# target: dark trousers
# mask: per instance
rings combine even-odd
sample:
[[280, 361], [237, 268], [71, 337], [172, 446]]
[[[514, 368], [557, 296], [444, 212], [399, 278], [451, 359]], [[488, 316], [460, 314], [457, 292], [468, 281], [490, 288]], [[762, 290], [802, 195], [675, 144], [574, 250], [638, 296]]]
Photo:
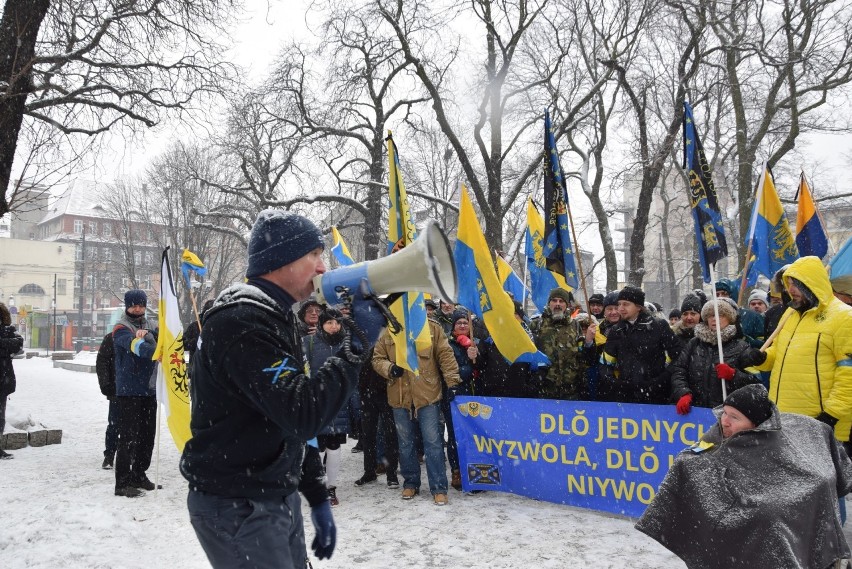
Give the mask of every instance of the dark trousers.
[[213, 569], [238, 567], [246, 569], [302, 569], [306, 567], [307, 556], [300, 497], [297, 491], [283, 498], [264, 500], [232, 497], [226, 498], [190, 489], [187, 500], [191, 523], [198, 539]]
[[441, 401], [441, 410], [447, 430], [447, 435], [446, 454], [452, 471], [456, 471], [460, 469], [459, 462], [457, 441], [455, 436], [451, 410], [452, 404], [445, 395]]
[[155, 397], [137, 397], [117, 397], [118, 405], [118, 445], [115, 466], [116, 488], [123, 488], [146, 478], [145, 473], [150, 466], [153, 451], [156, 428], [156, 411], [157, 403]]
[[118, 423], [119, 405], [116, 397], [114, 396], [109, 400], [108, 423], [105, 435], [105, 447], [104, 456], [112, 458], [115, 456], [118, 446]]
[[377, 464], [377, 443], [379, 423], [381, 423], [384, 450], [384, 457], [387, 463], [387, 473], [396, 473], [399, 459], [397, 434], [392, 410], [386, 401], [376, 402], [370, 402], [364, 399], [361, 410], [361, 440], [363, 451], [364, 473], [368, 475], [374, 474]]

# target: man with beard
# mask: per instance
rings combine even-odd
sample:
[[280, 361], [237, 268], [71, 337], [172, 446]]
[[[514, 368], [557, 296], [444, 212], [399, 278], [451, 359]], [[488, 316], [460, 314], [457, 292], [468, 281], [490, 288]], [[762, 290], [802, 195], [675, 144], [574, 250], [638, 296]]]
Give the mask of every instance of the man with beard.
[[147, 298], [145, 291], [135, 289], [125, 292], [125, 313], [113, 329], [113, 336], [116, 378], [116, 395], [118, 403], [118, 446], [115, 461], [115, 496], [137, 497], [143, 494], [142, 490], [153, 490], [155, 486], [145, 475], [150, 466], [156, 429], [156, 401], [155, 384], [152, 377], [157, 365], [152, 359], [156, 346], [157, 340], [155, 327], [145, 317]]
[[782, 327], [773, 343], [766, 351], [767, 359], [758, 369], [771, 370], [769, 396], [781, 411], [801, 414], [816, 418], [834, 428], [836, 438], [845, 443], [849, 441], [852, 424], [852, 310], [834, 296], [827, 271], [818, 257], [808, 256], [797, 260], [784, 271], [782, 279], [791, 298], [790, 306], [782, 319]]
[[[550, 359], [551, 363], [543, 379], [539, 397], [550, 399], [579, 400], [586, 396], [588, 388], [585, 379], [584, 367], [581, 356], [581, 342], [585, 343], [579, 324], [571, 318], [569, 311], [574, 299], [572, 293], [560, 288], [554, 288], [550, 292], [547, 306], [543, 312], [541, 318], [532, 323], [531, 330], [535, 339], [536, 347]], [[586, 339], [590, 345], [594, 338], [594, 327], [590, 327], [591, 337]]]

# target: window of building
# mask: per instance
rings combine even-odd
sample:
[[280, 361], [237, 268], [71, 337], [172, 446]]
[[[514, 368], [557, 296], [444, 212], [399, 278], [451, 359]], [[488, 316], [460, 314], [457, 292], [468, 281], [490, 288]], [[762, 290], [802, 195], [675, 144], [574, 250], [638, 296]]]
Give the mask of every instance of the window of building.
[[87, 289], [92, 290], [94, 287], [94, 276], [92, 275], [87, 275], [86, 278], [86, 285]]
[[25, 285], [19, 289], [18, 293], [25, 295], [38, 295], [42, 296], [46, 294], [44, 290], [41, 286], [31, 283]]
[[103, 259], [106, 261], [111, 261], [112, 259], [112, 249], [107, 247], [103, 249]]
[[78, 245], [75, 245], [75, 260], [80, 261], [82, 260], [82, 247], [80, 244], [76, 244]]
[[92, 236], [97, 234], [97, 222], [93, 221], [89, 221], [89, 232]]
[[153, 241], [154, 239], [154, 233], [152, 229], [151, 228], [147, 228], [147, 240], [149, 241]]
[[149, 251], [145, 251], [145, 266], [149, 266], [153, 265], [153, 253]]
[[89, 253], [88, 258], [91, 260], [97, 260], [98, 258], [98, 249], [96, 246], [92, 246], [87, 249], [89, 249]]
[[140, 251], [135, 251], [134, 254], [134, 263], [137, 267], [141, 265], [141, 259], [142, 259]]
[[66, 295], [67, 293], [67, 279], [57, 279], [57, 295]]
[[74, 220], [74, 233], [77, 234], [81, 234], [83, 231], [83, 221], [81, 220]]
[[103, 223], [102, 233], [104, 237], [110, 237], [112, 234], [112, 227], [111, 223], [107, 222]]

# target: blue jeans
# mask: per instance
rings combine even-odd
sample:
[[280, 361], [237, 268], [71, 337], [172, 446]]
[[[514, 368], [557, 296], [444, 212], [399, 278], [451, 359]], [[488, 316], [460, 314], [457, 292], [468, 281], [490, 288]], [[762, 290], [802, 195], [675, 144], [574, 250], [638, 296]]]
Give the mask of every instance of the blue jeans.
[[412, 416], [413, 410], [394, 408], [393, 412], [397, 430], [400, 452], [400, 472], [404, 480], [403, 487], [419, 489], [421, 484], [419, 462], [415, 448], [415, 434], [418, 430], [422, 435], [430, 494], [446, 494], [448, 485], [443, 447], [443, 436], [440, 417], [441, 415], [440, 402], [416, 409], [416, 418]]
[[267, 500], [257, 500], [236, 497], [228, 498], [190, 489], [187, 499], [190, 520], [197, 537], [213, 568], [249, 567], [260, 569], [305, 569], [307, 556], [300, 498], [297, 491], [283, 498]]

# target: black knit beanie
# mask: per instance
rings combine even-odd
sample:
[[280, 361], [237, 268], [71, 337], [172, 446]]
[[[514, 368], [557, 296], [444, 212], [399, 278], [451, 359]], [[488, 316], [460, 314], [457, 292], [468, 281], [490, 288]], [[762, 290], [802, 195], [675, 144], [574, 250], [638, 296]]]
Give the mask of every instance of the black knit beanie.
[[618, 301], [628, 301], [640, 306], [640, 307], [644, 307], [645, 303], [645, 294], [643, 290], [637, 287], [628, 285], [619, 291], [618, 296]]
[[124, 298], [125, 306], [126, 309], [132, 307], [130, 306], [139, 305], [145, 307], [147, 306], [147, 297], [146, 293], [142, 290], [138, 289], [133, 289], [126, 291]]
[[733, 407], [747, 417], [755, 426], [759, 425], [771, 417], [773, 412], [773, 405], [769, 399], [767, 390], [762, 384], [751, 384], [734, 391], [724, 400], [724, 405]]
[[318, 323], [321, 328], [326, 322], [330, 320], [335, 320], [339, 322], [337, 323], [342, 323], [343, 314], [338, 310], [334, 308], [327, 307], [320, 313]]
[[267, 209], [259, 214], [252, 228], [248, 245], [248, 267], [246, 273], [247, 278], [261, 276], [293, 262], [299, 259], [316, 248], [324, 248], [322, 233], [310, 220], [300, 215], [283, 210]]
[[680, 309], [681, 313], [689, 311], [695, 312], [700, 314], [704, 303], [701, 300], [697, 295], [690, 293], [683, 300]]
[[594, 293], [596, 294], [592, 294], [589, 298], [589, 304], [603, 304], [604, 300], [604, 295], [599, 293]]

